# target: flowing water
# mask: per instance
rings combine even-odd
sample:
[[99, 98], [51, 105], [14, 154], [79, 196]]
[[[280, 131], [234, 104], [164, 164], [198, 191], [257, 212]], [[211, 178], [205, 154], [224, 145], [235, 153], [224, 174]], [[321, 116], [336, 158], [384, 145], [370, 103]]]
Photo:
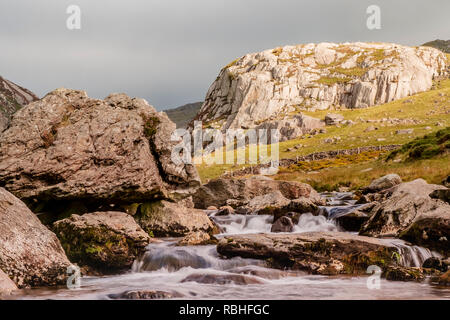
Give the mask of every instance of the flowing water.
[[[410, 282], [395, 282], [381, 279], [380, 289], [368, 289], [366, 277], [335, 276], [335, 277], [311, 275], [300, 272], [275, 270], [266, 267], [263, 261], [243, 258], [221, 259], [218, 254], [214, 245], [186, 247], [175, 247], [176, 239], [168, 239], [162, 242], [149, 245], [145, 254], [135, 262], [130, 272], [121, 275], [100, 277], [82, 277], [80, 288], [72, 290], [65, 288], [56, 289], [52, 288], [23, 290], [15, 299], [109, 299], [120, 293], [131, 290], [159, 290], [173, 293], [183, 299], [348, 299], [450, 299], [450, 289], [434, 287], [427, 281], [422, 283]], [[301, 215], [298, 223], [293, 232], [298, 233], [314, 231], [342, 231], [333, 219], [359, 207], [350, 198], [348, 193], [324, 194], [328, 199], [327, 205], [322, 208], [326, 216]], [[256, 233], [270, 233], [273, 217], [244, 215], [216, 216], [212, 212], [211, 216], [217, 223], [223, 232], [219, 237], [226, 235]], [[400, 263], [406, 266], [419, 267], [428, 257], [437, 256], [427, 249], [409, 245], [399, 239], [382, 239], [387, 243], [398, 248], [401, 258]]]

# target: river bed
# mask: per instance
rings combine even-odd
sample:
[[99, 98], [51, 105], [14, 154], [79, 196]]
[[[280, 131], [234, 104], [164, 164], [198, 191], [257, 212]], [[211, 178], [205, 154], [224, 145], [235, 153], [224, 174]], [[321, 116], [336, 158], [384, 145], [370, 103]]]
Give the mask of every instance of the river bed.
[[[122, 275], [98, 277], [83, 277], [79, 289], [59, 288], [47, 288], [23, 290], [10, 298], [17, 299], [113, 299], [125, 291], [136, 290], [158, 290], [173, 293], [175, 297], [183, 299], [233, 299], [238, 300], [261, 299], [381, 299], [450, 299], [450, 289], [434, 286], [427, 280], [421, 283], [413, 282], [398, 282], [381, 279], [379, 289], [372, 289], [367, 285], [368, 277], [330, 276], [309, 275], [302, 272], [284, 271], [267, 268], [263, 261], [243, 258], [223, 259], [217, 254], [215, 245], [185, 247], [175, 247], [176, 239], [166, 239], [162, 242], [149, 245], [145, 254], [134, 263], [132, 270]], [[273, 217], [269, 216], [234, 215], [216, 217], [214, 213], [210, 213], [223, 232], [218, 238], [229, 235], [256, 233], [270, 233]], [[409, 245], [399, 239], [385, 239], [385, 241], [397, 247], [401, 253], [402, 265], [420, 267], [425, 259], [436, 255], [427, 249]], [[302, 214], [294, 230], [295, 233], [315, 231], [337, 231], [344, 232], [336, 223], [334, 219], [310, 214]], [[351, 200], [341, 200], [349, 197], [344, 194], [327, 194], [328, 205], [323, 208], [329, 217], [358, 207]]]

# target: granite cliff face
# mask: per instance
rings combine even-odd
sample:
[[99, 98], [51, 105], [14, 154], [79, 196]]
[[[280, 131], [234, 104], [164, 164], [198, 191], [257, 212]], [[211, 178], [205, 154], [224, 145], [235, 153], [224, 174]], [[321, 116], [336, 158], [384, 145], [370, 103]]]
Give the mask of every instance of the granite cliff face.
[[38, 100], [37, 96], [28, 90], [21, 87], [12, 82], [5, 79], [0, 76], [0, 132], [6, 129], [12, 115], [23, 106], [31, 102]]
[[203, 125], [224, 130], [230, 128], [252, 128], [264, 122], [287, 119], [305, 110], [329, 109], [339, 105], [349, 108], [363, 108], [396, 100], [431, 88], [433, 79], [442, 76], [446, 73], [447, 60], [444, 54], [438, 50], [428, 47], [410, 47], [386, 43], [347, 43], [341, 44], [321, 43], [282, 47], [248, 55], [234, 61], [222, 69], [219, 75], [208, 91], [205, 101], [195, 120], [203, 120]]

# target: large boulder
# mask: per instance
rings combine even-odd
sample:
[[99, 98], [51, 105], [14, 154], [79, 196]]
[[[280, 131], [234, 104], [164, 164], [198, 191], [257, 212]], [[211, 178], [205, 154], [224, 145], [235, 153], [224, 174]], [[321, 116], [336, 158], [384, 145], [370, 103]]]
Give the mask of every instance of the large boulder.
[[445, 186], [429, 184], [421, 178], [413, 181], [400, 184], [384, 192], [383, 200], [372, 209], [370, 218], [361, 228], [360, 234], [370, 236], [399, 236], [412, 242], [421, 245], [432, 248], [446, 250], [448, 255], [450, 235], [450, 205], [443, 201], [438, 199], [434, 199], [429, 196], [434, 190], [446, 189]]
[[54, 223], [53, 228], [68, 256], [70, 260], [82, 266], [92, 270], [104, 273], [111, 273], [130, 268], [137, 257], [145, 251], [145, 247], [150, 243], [150, 237], [135, 221], [132, 216], [121, 212], [94, 212], [96, 213], [85, 214], [81, 216], [77, 215], [73, 215], [69, 218], [58, 221]]
[[16, 284], [20, 288], [32, 286], [43, 286], [64, 284], [67, 277], [66, 273], [70, 263], [57, 237], [41, 223], [37, 217], [29, 210], [25, 204], [4, 189], [0, 187], [0, 269], [4, 271]]
[[378, 239], [359, 236], [347, 233], [335, 232], [312, 232], [299, 234], [257, 234], [230, 236], [226, 237], [220, 241], [217, 247], [218, 253], [228, 258], [235, 257], [249, 258], [266, 260], [273, 267], [283, 269], [288, 268], [296, 270], [303, 270], [315, 274], [365, 274], [367, 268], [371, 265], [378, 265], [382, 268], [386, 268], [393, 263], [393, 254], [397, 249]]
[[255, 176], [251, 178], [237, 179], [227, 179], [221, 178], [209, 181], [208, 183], [200, 187], [193, 196], [193, 200], [197, 208], [205, 209], [210, 206], [219, 206], [230, 205], [234, 207], [238, 207], [248, 204], [250, 200], [256, 197], [261, 196], [278, 191], [286, 198], [291, 200], [303, 197], [308, 198], [315, 203], [319, 204], [323, 204], [323, 200], [320, 196], [310, 185], [293, 181], [289, 181], [273, 180], [268, 178]]
[[396, 174], [389, 174], [387, 175], [379, 178], [373, 181], [372, 181], [370, 185], [363, 189], [363, 193], [371, 193], [378, 192], [383, 190], [388, 189], [402, 183], [402, 181], [401, 177]]
[[[130, 203], [165, 197], [174, 189], [189, 189], [200, 184], [197, 172], [194, 166], [187, 164], [176, 165], [171, 159], [172, 148], [179, 142], [171, 141], [171, 135], [176, 126], [168, 119], [165, 113], [159, 113], [143, 99], [133, 99], [123, 94], [113, 94], [102, 100], [90, 99], [85, 92], [65, 89], [57, 89], [38, 101], [30, 104], [16, 113], [7, 130], [0, 134], [0, 184], [15, 195], [31, 205], [37, 204], [42, 211], [61, 210], [68, 201], [81, 200], [92, 210], [97, 211], [100, 204], [111, 203]], [[61, 201], [63, 205], [57, 206]]]
[[208, 90], [205, 101], [196, 118], [206, 125], [223, 130], [230, 128], [253, 128], [266, 121], [271, 121], [297, 114], [303, 110], [327, 109], [339, 105], [349, 108], [361, 108], [385, 103], [431, 89], [433, 79], [446, 74], [447, 60], [445, 54], [435, 48], [421, 47], [410, 47], [388, 43], [363, 43], [359, 42], [338, 44], [332, 43], [307, 44], [281, 47], [247, 55], [234, 61], [222, 69], [217, 78]]
[[208, 233], [212, 233], [216, 232], [215, 226], [204, 211], [202, 210], [186, 207], [179, 203], [170, 202], [162, 199], [161, 201], [145, 203], [141, 204], [135, 216], [134, 217], [143, 229], [152, 234], [158, 237], [180, 237], [185, 236], [190, 233], [198, 231]]
[[9, 294], [14, 291], [18, 289], [14, 282], [0, 269], [0, 296], [3, 295]]

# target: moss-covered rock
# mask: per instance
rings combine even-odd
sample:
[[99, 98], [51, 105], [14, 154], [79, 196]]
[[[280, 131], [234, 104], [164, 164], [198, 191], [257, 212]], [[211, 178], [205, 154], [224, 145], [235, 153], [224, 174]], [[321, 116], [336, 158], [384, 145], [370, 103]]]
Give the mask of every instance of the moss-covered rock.
[[142, 253], [150, 241], [150, 236], [136, 223], [132, 217], [125, 213], [119, 212], [96, 212], [81, 216], [77, 215], [73, 215], [69, 218], [55, 222], [53, 228], [70, 260], [95, 272], [108, 273], [116, 272], [125, 269], [130, 268], [135, 259]]

